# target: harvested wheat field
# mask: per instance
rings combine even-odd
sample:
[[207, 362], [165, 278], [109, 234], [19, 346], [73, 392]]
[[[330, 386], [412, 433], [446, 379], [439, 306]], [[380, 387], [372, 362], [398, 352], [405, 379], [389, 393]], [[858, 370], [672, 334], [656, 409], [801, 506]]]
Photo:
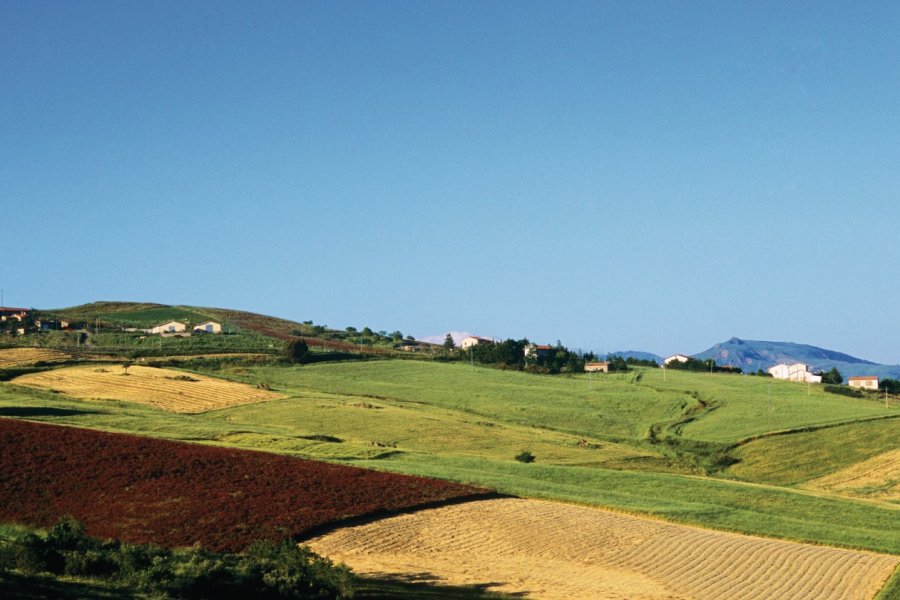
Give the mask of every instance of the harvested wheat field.
[[489, 499], [422, 511], [335, 531], [307, 542], [315, 551], [347, 564], [359, 573], [427, 577], [453, 585], [489, 584], [490, 590], [521, 594], [534, 598], [563, 599], [575, 598], [648, 600], [684, 598], [705, 599], [770, 599], [774, 598], [873, 599], [900, 561], [900, 557], [774, 540], [706, 530], [584, 507], [527, 499]]
[[122, 400], [147, 405], [167, 411], [182, 413], [197, 413], [251, 403], [281, 398], [279, 394], [242, 384], [169, 369], [139, 366], [132, 366], [126, 369], [121, 366], [80, 366], [24, 375], [12, 380], [15, 384], [57, 391], [81, 399]]
[[71, 358], [69, 354], [58, 350], [43, 348], [21, 347], [23, 348], [14, 348], [0, 349], [0, 368], [7, 368], [31, 365], [38, 362], [55, 362], [67, 360]]
[[822, 489], [838, 493], [886, 500], [893, 502], [900, 502], [900, 450], [891, 450], [832, 474], [808, 482], [804, 487], [815, 489]]

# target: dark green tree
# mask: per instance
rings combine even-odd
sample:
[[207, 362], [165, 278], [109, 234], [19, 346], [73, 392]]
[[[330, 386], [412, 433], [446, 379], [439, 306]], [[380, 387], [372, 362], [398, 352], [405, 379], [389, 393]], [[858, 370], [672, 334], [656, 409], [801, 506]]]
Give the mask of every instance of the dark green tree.
[[443, 348], [447, 350], [453, 350], [455, 346], [452, 335], [449, 333], [447, 333], [444, 340], [443, 344]]
[[285, 354], [288, 361], [294, 363], [304, 364], [309, 361], [310, 354], [308, 344], [302, 339], [298, 338], [292, 340], [285, 345]]
[[840, 385], [843, 381], [843, 377], [840, 373], [836, 367], [832, 367], [832, 369], [826, 373], [822, 374], [822, 382], [825, 384], [833, 384]]

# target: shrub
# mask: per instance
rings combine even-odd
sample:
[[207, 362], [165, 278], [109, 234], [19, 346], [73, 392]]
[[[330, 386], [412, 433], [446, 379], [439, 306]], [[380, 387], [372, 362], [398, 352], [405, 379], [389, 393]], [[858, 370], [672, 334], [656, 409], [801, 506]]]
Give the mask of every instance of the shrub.
[[524, 463], [531, 463], [535, 461], [536, 457], [528, 450], [525, 450], [515, 456], [515, 460]]
[[858, 390], [846, 386], [840, 385], [825, 385], [823, 389], [827, 392], [831, 393], [850, 397], [859, 398], [864, 396], [864, 394]]

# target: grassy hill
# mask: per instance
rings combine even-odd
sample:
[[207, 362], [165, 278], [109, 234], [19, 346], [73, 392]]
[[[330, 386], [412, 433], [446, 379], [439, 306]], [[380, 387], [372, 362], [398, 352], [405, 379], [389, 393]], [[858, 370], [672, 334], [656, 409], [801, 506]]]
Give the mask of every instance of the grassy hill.
[[[774, 382], [763, 378], [644, 369], [606, 376], [555, 377], [437, 362], [384, 360], [319, 364], [300, 367], [224, 362], [194, 363], [202, 373], [267, 387], [284, 395], [284, 399], [192, 415], [164, 412], [126, 401], [79, 401], [60, 394], [0, 384], [0, 416], [20, 417], [220, 445], [259, 449], [404, 473], [426, 475], [490, 487], [506, 493], [603, 506], [716, 528], [900, 554], [898, 502], [803, 488], [806, 481], [898, 447], [900, 405], [832, 395], [797, 384]], [[534, 464], [521, 464], [513, 457], [524, 449], [538, 457]], [[840, 451], [842, 442], [855, 450]], [[834, 449], [823, 454], [823, 443]]]

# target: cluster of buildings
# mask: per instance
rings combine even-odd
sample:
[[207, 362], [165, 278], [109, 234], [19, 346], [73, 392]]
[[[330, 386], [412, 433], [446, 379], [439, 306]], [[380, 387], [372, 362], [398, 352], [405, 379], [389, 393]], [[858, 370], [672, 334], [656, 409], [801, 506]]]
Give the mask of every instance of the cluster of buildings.
[[218, 334], [222, 332], [222, 327], [220, 323], [212, 321], [203, 322], [195, 326], [188, 332], [188, 324], [178, 321], [173, 320], [153, 327], [148, 329], [139, 330], [135, 329], [128, 329], [125, 331], [141, 331], [145, 333], [159, 335], [166, 337], [173, 336], [187, 337], [193, 333], [206, 334]]

